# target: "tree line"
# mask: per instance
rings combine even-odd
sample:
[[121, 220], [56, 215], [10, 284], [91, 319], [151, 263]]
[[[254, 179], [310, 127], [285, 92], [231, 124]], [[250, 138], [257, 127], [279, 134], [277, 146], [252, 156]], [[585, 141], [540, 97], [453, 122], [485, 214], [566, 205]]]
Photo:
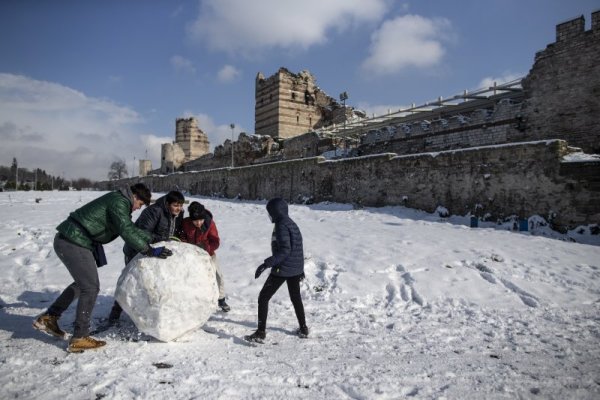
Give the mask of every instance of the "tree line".
[[[0, 165], [0, 188], [14, 190], [18, 181], [18, 190], [68, 190], [71, 188], [78, 190], [87, 189], [97, 189], [100, 183], [86, 178], [80, 178], [73, 180], [67, 180], [62, 177], [49, 174], [44, 170], [39, 168], [32, 170], [18, 166], [17, 158], [13, 158], [13, 161], [10, 167]], [[128, 176], [126, 164], [124, 160], [117, 160], [111, 163], [107, 176], [109, 180], [121, 179]]]
[[67, 180], [62, 177], [49, 174], [44, 170], [39, 168], [32, 170], [18, 166], [17, 158], [13, 158], [11, 167], [0, 165], [0, 182], [4, 183], [3, 189], [14, 190], [16, 180], [18, 184], [17, 190], [38, 190], [42, 191], [47, 190], [68, 190], [71, 188], [78, 190], [93, 188], [98, 186], [99, 183], [86, 178], [79, 178], [75, 180]]

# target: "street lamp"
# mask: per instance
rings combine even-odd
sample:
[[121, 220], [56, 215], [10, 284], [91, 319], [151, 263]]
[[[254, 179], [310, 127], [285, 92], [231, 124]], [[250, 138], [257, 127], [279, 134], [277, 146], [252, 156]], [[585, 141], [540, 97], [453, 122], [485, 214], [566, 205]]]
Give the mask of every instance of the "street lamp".
[[[343, 118], [343, 131], [345, 135], [346, 123], [346, 118], [347, 120], [346, 113], [346, 108], [345, 103], [348, 98], [348, 95], [346, 91], [343, 91], [339, 96], [340, 99], [343, 103], [343, 113], [344, 111]], [[337, 150], [337, 146], [336, 145], [335, 150]]]
[[231, 166], [233, 169], [234, 165], [234, 134], [235, 124], [231, 122], [230, 127], [232, 132], [231, 151]]

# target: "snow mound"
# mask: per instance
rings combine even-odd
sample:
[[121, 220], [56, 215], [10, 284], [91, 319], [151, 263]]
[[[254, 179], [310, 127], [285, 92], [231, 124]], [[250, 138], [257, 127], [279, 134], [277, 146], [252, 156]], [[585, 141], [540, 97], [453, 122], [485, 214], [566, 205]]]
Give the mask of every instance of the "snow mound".
[[118, 280], [115, 294], [115, 298], [132, 320], [140, 331], [164, 342], [172, 341], [192, 330], [199, 328], [205, 323], [216, 308], [218, 293], [215, 275], [215, 268], [208, 253], [196, 245], [176, 242], [160, 242], [153, 246], [165, 246], [172, 251], [173, 255], [165, 259], [144, 256], [139, 254], [126, 266]]

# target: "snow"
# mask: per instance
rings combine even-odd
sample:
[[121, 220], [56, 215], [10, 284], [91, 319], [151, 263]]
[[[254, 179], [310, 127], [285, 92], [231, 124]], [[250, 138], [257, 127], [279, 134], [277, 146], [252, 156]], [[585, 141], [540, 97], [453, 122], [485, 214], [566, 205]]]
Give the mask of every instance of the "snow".
[[117, 282], [115, 298], [133, 321], [139, 331], [165, 342], [174, 340], [188, 332], [202, 327], [216, 309], [218, 293], [215, 268], [208, 253], [196, 245], [172, 241], [155, 243], [154, 247], [165, 246], [174, 253], [166, 259], [150, 257], [139, 254], [129, 262]]
[[589, 154], [581, 152], [574, 152], [567, 155], [562, 158], [562, 161], [567, 162], [596, 162], [600, 161], [600, 155], [598, 154]]
[[[304, 238], [307, 277], [301, 288], [311, 335], [303, 340], [293, 335], [297, 324], [286, 289], [282, 287], [270, 302], [266, 344], [251, 346], [240, 338], [256, 329], [257, 297], [266, 276], [254, 280], [254, 269], [269, 255], [272, 227], [263, 202], [198, 198], [213, 214], [223, 243], [217, 253], [224, 273], [231, 313], [214, 312], [204, 326], [166, 344], [139, 332], [129, 318], [123, 315], [121, 327], [95, 335], [109, 343], [102, 349], [76, 354], [65, 353], [66, 342], [42, 334], [30, 327], [34, 316], [44, 311], [72, 280], [51, 247], [56, 227], [71, 211], [103, 193], [95, 192], [2, 192], [0, 196], [0, 398], [73, 399], [399, 399], [505, 399], [520, 398], [589, 399], [600, 398], [600, 248], [597, 238], [580, 229], [576, 234], [594, 245], [573, 242], [570, 236], [547, 231], [513, 232], [506, 225], [483, 222], [479, 228], [468, 228], [469, 217], [450, 216], [446, 218], [401, 207], [353, 209], [351, 205], [335, 204], [291, 205], [289, 214], [298, 223]], [[105, 247], [109, 264], [99, 270], [101, 287], [93, 317], [95, 325], [109, 314], [118, 277], [124, 267], [120, 238]], [[74, 305], [60, 318], [61, 327], [72, 332]]]

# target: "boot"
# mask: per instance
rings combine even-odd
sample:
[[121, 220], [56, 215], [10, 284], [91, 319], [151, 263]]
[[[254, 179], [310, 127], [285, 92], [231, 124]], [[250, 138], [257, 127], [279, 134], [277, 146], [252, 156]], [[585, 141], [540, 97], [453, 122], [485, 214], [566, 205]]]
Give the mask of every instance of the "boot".
[[230, 307], [226, 302], [224, 298], [218, 300], [218, 305], [224, 313], [225, 312], [229, 312], [231, 308]]
[[109, 315], [108, 320], [109, 325], [113, 325], [117, 323], [119, 321], [122, 310], [121, 306], [120, 306], [116, 301], [113, 306]]
[[70, 340], [67, 350], [70, 353], [81, 353], [85, 350], [97, 349], [107, 344], [105, 341], [97, 340], [89, 336], [85, 336], [87, 337], [75, 338], [75, 337]]
[[309, 334], [309, 330], [307, 326], [305, 325], [303, 325], [296, 331], [296, 335], [297, 334], [299, 338], [307, 338]]
[[266, 338], [266, 332], [263, 330], [256, 330], [253, 334], [245, 336], [244, 339], [250, 342], [263, 343], [264, 343], [264, 339]]
[[33, 325], [34, 328], [49, 335], [62, 339], [66, 339], [66, 333], [59, 328], [58, 321], [59, 317], [51, 315], [45, 313], [40, 315], [34, 320]]

